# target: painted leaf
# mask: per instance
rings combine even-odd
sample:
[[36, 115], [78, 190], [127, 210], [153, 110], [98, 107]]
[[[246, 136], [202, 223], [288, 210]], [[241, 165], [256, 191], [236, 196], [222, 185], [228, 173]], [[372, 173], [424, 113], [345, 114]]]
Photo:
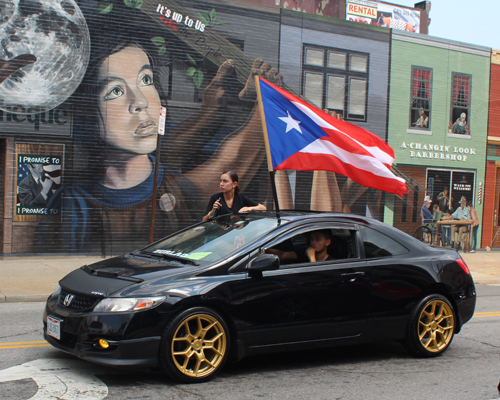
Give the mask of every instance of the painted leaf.
[[143, 4], [143, 0], [124, 0], [125, 5], [129, 7], [139, 9], [141, 8]]
[[167, 47], [164, 46], [160, 47], [158, 51], [159, 55], [162, 55], [166, 53], [166, 48]]
[[188, 54], [186, 54], [187, 57], [189, 62], [195, 66], [197, 65], [195, 60]]
[[98, 10], [99, 14], [107, 14], [111, 12], [113, 8], [113, 4], [112, 3], [108, 3], [104, 2], [102, 3], [100, 3], [99, 6]]
[[155, 46], [156, 46], [160, 47], [165, 45], [165, 39], [162, 37], [159, 36], [151, 38], [151, 40]]
[[216, 20], [216, 11], [214, 7], [210, 12], [210, 20], [212, 21]]
[[193, 76], [195, 74], [196, 70], [194, 67], [189, 67], [185, 74], [187, 76]]
[[202, 84], [204, 79], [204, 75], [203, 72], [199, 71], [195, 71], [193, 78], [194, 83], [197, 88], [200, 88]]
[[201, 21], [201, 22], [207, 26], [209, 25], [209, 15], [205, 12], [197, 11], [199, 18]]

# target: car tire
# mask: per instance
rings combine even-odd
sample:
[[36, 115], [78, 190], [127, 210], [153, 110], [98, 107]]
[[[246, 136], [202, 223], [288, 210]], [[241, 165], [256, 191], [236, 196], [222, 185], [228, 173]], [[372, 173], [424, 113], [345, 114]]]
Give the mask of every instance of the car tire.
[[179, 382], [190, 383], [204, 382], [214, 377], [217, 372], [222, 368], [228, 357], [230, 340], [228, 327], [223, 318], [214, 310], [204, 307], [195, 307], [177, 314], [166, 327], [163, 333], [160, 348], [160, 367], [167, 375]]
[[435, 294], [426, 297], [414, 308], [410, 316], [406, 337], [403, 342], [403, 345], [410, 354], [420, 357], [433, 357], [438, 356], [444, 352], [450, 345], [453, 339], [455, 330], [455, 312], [452, 305], [444, 296]]

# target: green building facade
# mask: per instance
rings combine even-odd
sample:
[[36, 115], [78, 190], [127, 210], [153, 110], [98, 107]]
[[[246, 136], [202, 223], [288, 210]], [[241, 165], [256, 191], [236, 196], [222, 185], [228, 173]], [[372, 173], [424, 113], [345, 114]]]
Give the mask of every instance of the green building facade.
[[[388, 142], [395, 151], [397, 168], [407, 180], [410, 192], [405, 199], [395, 198], [394, 203], [386, 202], [385, 221], [410, 234], [421, 224], [420, 210], [425, 196], [430, 196], [433, 202], [431, 208], [437, 203], [441, 208], [455, 210], [463, 196], [475, 206], [480, 221], [482, 220], [483, 206], [482, 194], [484, 186], [487, 133], [490, 62], [491, 49], [438, 38], [392, 31], [390, 72]], [[438, 201], [439, 194], [446, 192], [448, 188], [447, 200]]]

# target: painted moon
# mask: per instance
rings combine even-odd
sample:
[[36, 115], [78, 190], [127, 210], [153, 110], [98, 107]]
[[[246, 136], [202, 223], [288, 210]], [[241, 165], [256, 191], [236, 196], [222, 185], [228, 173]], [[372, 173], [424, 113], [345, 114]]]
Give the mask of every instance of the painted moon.
[[[90, 39], [88, 29], [83, 14], [74, 0], [0, 0], [0, 110], [18, 114], [44, 112], [56, 107], [65, 101], [77, 88], [84, 76], [88, 63], [90, 52]], [[12, 66], [16, 59], [35, 59], [35, 62], [25, 63], [18, 69]]]

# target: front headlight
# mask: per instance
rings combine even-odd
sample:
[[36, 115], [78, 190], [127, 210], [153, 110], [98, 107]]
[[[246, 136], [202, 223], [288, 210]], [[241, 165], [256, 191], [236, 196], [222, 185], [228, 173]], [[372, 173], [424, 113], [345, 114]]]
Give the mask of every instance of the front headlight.
[[53, 292], [51, 296], [51, 297], [55, 297], [59, 296], [59, 293], [60, 295], [62, 289], [60, 285], [57, 285], [56, 289]]
[[151, 309], [161, 304], [165, 300], [165, 296], [161, 296], [157, 297], [133, 298], [106, 298], [100, 301], [94, 309], [95, 312], [116, 312], [139, 311]]

